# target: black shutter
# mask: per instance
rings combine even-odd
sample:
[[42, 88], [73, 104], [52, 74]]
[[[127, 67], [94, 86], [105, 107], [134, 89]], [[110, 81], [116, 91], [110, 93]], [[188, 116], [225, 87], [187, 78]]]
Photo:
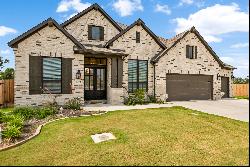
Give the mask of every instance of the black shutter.
[[72, 92], [72, 86], [71, 88], [72, 84], [72, 58], [62, 58], [62, 94], [71, 94]]
[[92, 25], [88, 25], [88, 40], [92, 40]]
[[42, 92], [42, 57], [38, 56], [29, 56], [29, 93], [30, 95], [35, 94], [41, 94]]
[[136, 43], [140, 43], [140, 32], [136, 32]]
[[195, 46], [195, 59], [197, 59], [197, 46]]
[[118, 83], [117, 78], [118, 78], [117, 73], [117, 69], [118, 65], [117, 62], [118, 64], [117, 58], [112, 58], [111, 69], [111, 87], [113, 88], [117, 88]]
[[189, 45], [186, 45], [186, 58], [189, 58]]
[[123, 61], [121, 57], [119, 57], [118, 60], [118, 65], [117, 63], [118, 70], [117, 68], [118, 78], [117, 76], [118, 80], [117, 82], [118, 82], [117, 86], [118, 84], [118, 88], [122, 88], [122, 84], [123, 80], [122, 81], [123, 77]]
[[100, 41], [104, 41], [104, 27], [100, 27]]

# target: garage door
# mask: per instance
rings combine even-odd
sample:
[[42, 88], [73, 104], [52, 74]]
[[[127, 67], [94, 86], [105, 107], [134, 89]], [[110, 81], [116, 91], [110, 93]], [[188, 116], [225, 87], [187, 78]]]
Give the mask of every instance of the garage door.
[[204, 75], [185, 75], [177, 74], [175, 75], [167, 75], [166, 80], [166, 92], [168, 95], [168, 101], [177, 101], [196, 100], [205, 100], [212, 99], [212, 76]]
[[227, 77], [221, 77], [221, 92], [224, 92], [225, 93], [223, 97], [221, 98], [229, 98], [229, 78]]

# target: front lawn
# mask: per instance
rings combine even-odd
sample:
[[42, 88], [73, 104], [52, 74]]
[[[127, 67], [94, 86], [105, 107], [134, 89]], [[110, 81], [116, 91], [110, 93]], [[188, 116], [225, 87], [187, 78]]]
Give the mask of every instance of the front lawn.
[[0, 112], [7, 112], [5, 113], [13, 111], [13, 107], [9, 107], [11, 108], [0, 108]]
[[247, 96], [236, 96], [233, 98], [240, 99], [248, 99], [249, 101], [249, 97]]
[[[199, 112], [179, 107], [173, 107], [171, 108], [150, 109], [144, 110], [116, 111], [100, 116], [96, 116], [66, 119], [54, 122], [47, 125], [43, 128], [40, 135], [28, 142], [18, 147], [5, 151], [0, 152], [0, 165], [248, 165], [249, 159], [249, 132], [248, 123], [243, 122]], [[94, 145], [90, 135], [103, 132], [112, 132], [118, 139]]]

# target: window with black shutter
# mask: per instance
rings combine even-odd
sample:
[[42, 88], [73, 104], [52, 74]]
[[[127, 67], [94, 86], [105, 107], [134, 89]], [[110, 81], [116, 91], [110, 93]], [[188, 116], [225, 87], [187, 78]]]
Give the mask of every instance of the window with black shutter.
[[104, 27], [99, 26], [89, 25], [88, 28], [88, 39], [91, 40], [98, 40], [103, 41], [104, 39]]
[[146, 92], [148, 88], [148, 61], [146, 60], [134, 60], [130, 59], [129, 61], [128, 59], [128, 88], [129, 92], [133, 92], [137, 89], [144, 89]]
[[136, 32], [136, 43], [140, 43], [140, 32]]
[[56, 58], [44, 57], [42, 60], [42, 83], [43, 93], [50, 93], [57, 94], [62, 93], [62, 59], [60, 58]]
[[197, 59], [197, 46], [194, 46], [186, 45], [186, 58], [191, 59]]

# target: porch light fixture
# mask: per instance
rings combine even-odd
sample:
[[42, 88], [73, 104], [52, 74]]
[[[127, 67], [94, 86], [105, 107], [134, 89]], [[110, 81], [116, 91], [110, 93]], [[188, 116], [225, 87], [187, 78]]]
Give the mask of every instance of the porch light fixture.
[[231, 75], [231, 79], [234, 79], [235, 78], [234, 75]]
[[217, 80], [219, 80], [219, 77], [221, 77], [218, 72], [217, 76]]
[[76, 74], [76, 79], [81, 79], [81, 73], [79, 69]]

